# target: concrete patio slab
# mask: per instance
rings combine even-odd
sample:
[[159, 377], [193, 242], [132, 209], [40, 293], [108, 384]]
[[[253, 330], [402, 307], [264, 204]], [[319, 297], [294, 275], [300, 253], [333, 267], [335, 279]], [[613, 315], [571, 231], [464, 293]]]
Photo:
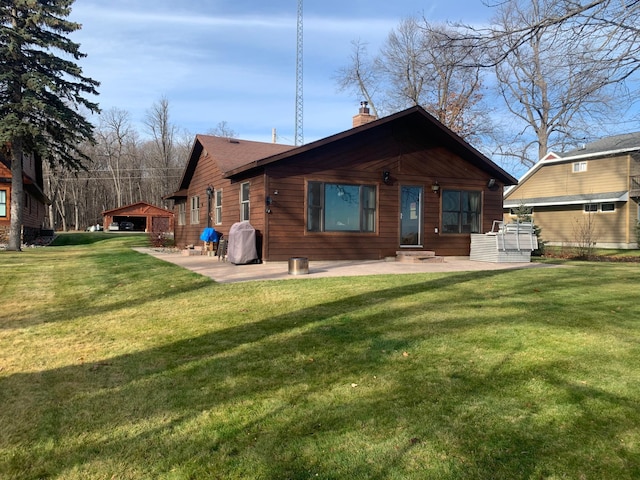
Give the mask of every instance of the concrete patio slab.
[[219, 283], [226, 283], [267, 280], [310, 279], [327, 277], [425, 273], [502, 270], [530, 268], [556, 267], [552, 265], [536, 263], [495, 263], [472, 261], [467, 257], [445, 257], [443, 262], [407, 263], [379, 260], [345, 261], [309, 261], [309, 273], [298, 275], [288, 274], [288, 262], [267, 262], [259, 264], [237, 265], [221, 261], [214, 257], [203, 255], [185, 256], [180, 252], [150, 248], [136, 248], [137, 251], [180, 266], [202, 275], [207, 276]]

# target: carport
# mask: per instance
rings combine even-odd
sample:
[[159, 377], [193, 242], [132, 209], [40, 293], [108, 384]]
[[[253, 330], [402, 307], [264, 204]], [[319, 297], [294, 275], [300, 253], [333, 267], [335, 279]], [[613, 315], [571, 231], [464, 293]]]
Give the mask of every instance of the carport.
[[125, 221], [132, 222], [134, 226], [133, 230], [141, 232], [155, 232], [164, 233], [173, 232], [174, 224], [174, 216], [173, 212], [144, 202], [140, 202], [102, 212], [104, 220], [104, 229], [107, 230], [109, 225], [114, 222], [120, 223]]

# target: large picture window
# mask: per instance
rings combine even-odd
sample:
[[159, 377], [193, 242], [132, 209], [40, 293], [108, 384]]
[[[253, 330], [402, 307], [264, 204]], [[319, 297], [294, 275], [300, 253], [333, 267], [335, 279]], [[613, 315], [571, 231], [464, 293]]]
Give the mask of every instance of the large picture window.
[[375, 232], [376, 214], [376, 187], [368, 185], [353, 185], [318, 182], [309, 182], [307, 200], [307, 230], [311, 232]]
[[6, 190], [0, 190], [0, 217], [6, 217], [7, 215], [7, 199]]
[[443, 233], [480, 233], [481, 225], [481, 192], [475, 191], [444, 190], [442, 194], [442, 225]]

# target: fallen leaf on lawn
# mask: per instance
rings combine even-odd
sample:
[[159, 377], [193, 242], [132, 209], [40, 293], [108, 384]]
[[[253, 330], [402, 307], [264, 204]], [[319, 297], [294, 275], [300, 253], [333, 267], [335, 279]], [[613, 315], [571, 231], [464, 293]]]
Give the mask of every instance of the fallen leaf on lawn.
[[355, 383], [352, 383], [351, 386], [353, 388], [357, 387], [359, 385]]
[[405, 351], [402, 355], [405, 357], [408, 357], [409, 355], [409, 353]]

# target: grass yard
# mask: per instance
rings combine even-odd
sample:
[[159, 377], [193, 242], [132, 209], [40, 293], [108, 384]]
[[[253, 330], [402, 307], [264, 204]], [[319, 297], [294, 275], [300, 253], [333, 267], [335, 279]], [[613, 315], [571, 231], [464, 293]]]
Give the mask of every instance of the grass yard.
[[0, 254], [0, 479], [638, 479], [640, 475], [640, 270], [636, 263], [565, 262], [564, 267], [503, 271], [291, 280], [223, 285], [130, 249], [146, 241], [144, 236], [91, 233], [63, 236], [57, 246]]

